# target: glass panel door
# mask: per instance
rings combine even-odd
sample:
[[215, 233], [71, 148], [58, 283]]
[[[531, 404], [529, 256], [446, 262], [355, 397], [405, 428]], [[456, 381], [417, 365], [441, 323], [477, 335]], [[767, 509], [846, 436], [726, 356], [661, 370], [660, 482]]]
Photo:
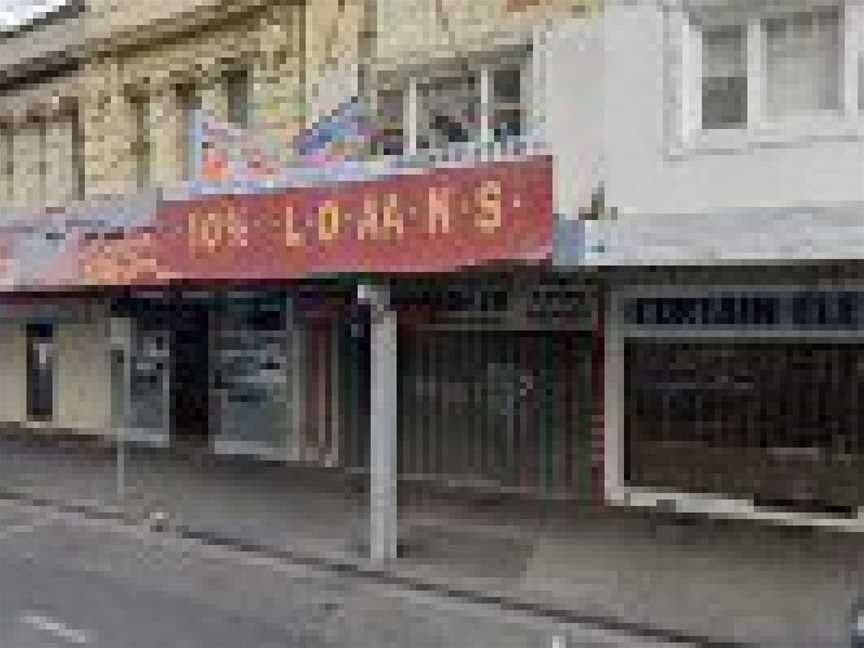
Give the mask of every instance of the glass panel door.
[[54, 357], [53, 326], [49, 324], [29, 324], [27, 328], [27, 415], [30, 420], [49, 420], [53, 417]]
[[129, 427], [133, 429], [166, 435], [168, 434], [167, 415], [167, 390], [169, 357], [168, 330], [151, 330], [146, 328], [137, 330], [133, 338], [130, 373], [130, 386]]
[[292, 404], [292, 387], [290, 379], [294, 372], [289, 334], [286, 328], [286, 309], [284, 303], [271, 303], [253, 300], [248, 302], [229, 301], [219, 315], [215, 333], [213, 353], [214, 360], [213, 383], [216, 429], [215, 446], [216, 452], [257, 454], [281, 457], [288, 456], [295, 447]]

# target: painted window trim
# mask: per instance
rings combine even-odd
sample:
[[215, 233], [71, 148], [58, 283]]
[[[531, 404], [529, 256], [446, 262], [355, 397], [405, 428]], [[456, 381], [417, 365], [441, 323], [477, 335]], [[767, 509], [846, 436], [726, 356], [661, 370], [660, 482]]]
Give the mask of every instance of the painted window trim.
[[[714, 130], [701, 130], [701, 34], [697, 23], [706, 10], [682, 7], [678, 2], [667, 8], [665, 77], [668, 84], [666, 99], [674, 114], [667, 117], [666, 155], [670, 158], [685, 158], [696, 155], [737, 153], [760, 148], [806, 146], [815, 141], [864, 141], [864, 111], [859, 106], [859, 95], [864, 89], [859, 88], [859, 66], [864, 65], [861, 54], [864, 49], [864, 3], [860, 0], [837, 0], [836, 5], [840, 11], [842, 39], [841, 50], [841, 108], [838, 112], [803, 116], [774, 122], [766, 118], [762, 107], [764, 34], [761, 23], [764, 12], [733, 16], [746, 23], [747, 33], [748, 102], [747, 127], [742, 129]], [[792, 11], [791, 6], [780, 12]]]
[[[492, 94], [492, 73], [498, 69], [512, 68], [516, 65], [520, 66], [522, 85], [521, 89], [522, 131], [524, 136], [535, 131], [537, 118], [532, 108], [533, 103], [532, 98], [540, 91], [538, 87], [539, 81], [535, 63], [536, 59], [531, 48], [521, 48], [517, 51], [504, 53], [492, 60], [490, 55], [467, 58], [467, 70], [477, 73], [480, 89], [480, 133], [478, 145], [489, 145], [495, 140], [491, 127], [493, 109]], [[396, 76], [378, 85], [378, 89], [373, 94], [373, 104], [377, 104], [378, 92], [400, 90], [404, 93], [403, 109], [404, 119], [403, 126], [404, 138], [403, 155], [418, 155], [417, 139], [418, 133], [417, 117], [418, 113], [418, 85], [445, 74], [453, 69], [452, 65], [441, 64], [434, 66], [427, 66], [401, 74], [397, 72]]]
[[32, 32], [75, 18], [87, 11], [88, 7], [86, 0], [70, 0], [46, 13], [35, 13], [18, 25], [0, 28], [0, 42], [28, 35]]

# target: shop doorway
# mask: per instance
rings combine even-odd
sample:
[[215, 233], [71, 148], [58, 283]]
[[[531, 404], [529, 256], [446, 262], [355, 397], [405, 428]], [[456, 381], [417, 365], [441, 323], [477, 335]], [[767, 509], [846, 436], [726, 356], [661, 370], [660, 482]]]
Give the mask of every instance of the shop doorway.
[[54, 366], [54, 353], [53, 326], [49, 324], [29, 324], [26, 329], [27, 343], [27, 413], [28, 419], [38, 421], [48, 421], [53, 418]]
[[281, 292], [269, 293], [237, 292], [223, 300], [213, 322], [211, 356], [213, 380], [211, 411], [211, 426], [214, 450], [221, 454], [244, 454], [275, 459], [296, 458], [297, 432], [297, 397], [296, 338], [285, 297]]
[[399, 351], [400, 394], [399, 401], [400, 430], [399, 447], [400, 473], [404, 478], [526, 495], [569, 499], [588, 494], [584, 484], [590, 461], [590, 439], [586, 422], [590, 337], [570, 332], [503, 330], [441, 330], [406, 327], [400, 332]]
[[171, 334], [171, 436], [173, 445], [183, 448], [198, 448], [207, 447], [209, 443], [209, 348], [210, 336], [209, 311], [205, 306], [182, 304], [175, 309]]

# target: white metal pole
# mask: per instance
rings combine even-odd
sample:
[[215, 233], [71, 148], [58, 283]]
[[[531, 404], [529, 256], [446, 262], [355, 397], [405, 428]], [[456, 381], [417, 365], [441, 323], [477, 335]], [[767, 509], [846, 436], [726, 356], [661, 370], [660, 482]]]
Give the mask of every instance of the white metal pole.
[[411, 76], [408, 82], [407, 95], [404, 107], [404, 113], [406, 144], [406, 149], [405, 153], [410, 156], [416, 155], [418, 151], [418, 88], [417, 77]]
[[396, 414], [397, 402], [397, 314], [389, 307], [389, 291], [385, 286], [363, 287], [372, 310], [370, 331], [371, 343], [370, 490], [370, 559], [379, 562], [394, 560], [397, 556], [397, 419]]
[[131, 384], [131, 321], [124, 318], [111, 318], [111, 343], [114, 353], [122, 353], [122, 378], [123, 386], [120, 407], [120, 415], [116, 431], [116, 482], [115, 487], [117, 500], [122, 502], [125, 498], [126, 466], [126, 432], [129, 416], [129, 403]]
[[117, 449], [117, 456], [116, 461], [117, 465], [116, 472], [116, 492], [118, 501], [125, 501], [125, 438], [126, 434], [125, 429], [125, 425], [121, 425], [117, 431], [118, 438], [116, 447]]

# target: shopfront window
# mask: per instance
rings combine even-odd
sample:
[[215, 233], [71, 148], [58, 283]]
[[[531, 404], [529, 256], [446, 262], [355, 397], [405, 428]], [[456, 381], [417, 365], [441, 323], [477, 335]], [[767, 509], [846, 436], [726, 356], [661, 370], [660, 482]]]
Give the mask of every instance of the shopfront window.
[[169, 335], [167, 330], [141, 328], [136, 330], [133, 340], [130, 371], [130, 399], [129, 426], [134, 429], [158, 431], [167, 432], [167, 388], [169, 357], [168, 339]]
[[272, 455], [282, 457], [294, 447], [293, 403], [292, 379], [295, 373], [293, 348], [287, 327], [287, 315], [284, 297], [263, 298], [250, 297], [225, 300], [218, 314], [215, 331], [213, 384], [216, 406], [216, 451]]
[[857, 463], [864, 447], [859, 410], [864, 382], [864, 345], [798, 341], [683, 342], [631, 341], [625, 344], [625, 400], [626, 478], [633, 485], [674, 487], [687, 491], [709, 491], [775, 499], [796, 499], [793, 484], [807, 483], [805, 498], [825, 502], [858, 500]]

